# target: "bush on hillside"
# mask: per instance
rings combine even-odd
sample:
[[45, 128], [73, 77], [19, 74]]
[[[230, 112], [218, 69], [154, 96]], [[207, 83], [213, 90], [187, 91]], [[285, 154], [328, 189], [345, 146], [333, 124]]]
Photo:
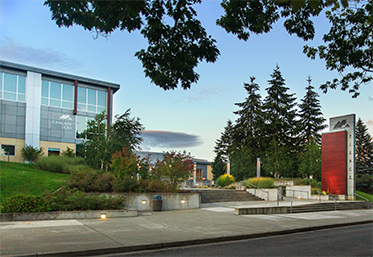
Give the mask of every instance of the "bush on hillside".
[[235, 180], [233, 176], [232, 175], [224, 174], [220, 176], [219, 176], [217, 180], [216, 179], [217, 186], [221, 187], [225, 187], [228, 186], [234, 182], [235, 182]]
[[114, 176], [112, 172], [106, 172], [102, 173], [97, 171], [90, 168], [85, 168], [81, 169], [72, 171], [67, 183], [70, 188], [76, 188], [79, 190], [87, 192], [113, 192], [113, 183], [116, 178]]
[[50, 211], [68, 211], [91, 210], [121, 209], [124, 207], [125, 202], [125, 198], [121, 196], [115, 197], [110, 197], [95, 195], [88, 195], [84, 192], [74, 189], [62, 188], [62, 189], [52, 194], [45, 195], [45, 200], [47, 204]]
[[22, 148], [21, 153], [25, 160], [31, 162], [31, 163], [35, 163], [43, 154], [43, 148], [37, 149], [37, 148], [30, 145], [26, 145], [26, 146]]
[[37, 168], [43, 170], [52, 172], [57, 173], [69, 174], [73, 171], [86, 168], [89, 167], [85, 164], [85, 160], [83, 158], [79, 157], [72, 158], [68, 157], [60, 156], [50, 156], [48, 157], [43, 157], [39, 159], [36, 163]]
[[68, 147], [67, 148], [65, 151], [62, 151], [61, 156], [66, 157], [72, 158], [75, 157], [75, 154], [74, 150]]
[[34, 212], [63, 211], [95, 210], [122, 209], [125, 203], [125, 198], [121, 196], [115, 197], [109, 197], [94, 195], [88, 195], [85, 193], [76, 189], [71, 189], [63, 188], [52, 194], [49, 193], [43, 196], [32, 196], [16, 195], [5, 200], [1, 208], [1, 213], [11, 213]]
[[[274, 186], [275, 179], [274, 178], [266, 177], [260, 177], [259, 179], [255, 177], [254, 178], [250, 178], [243, 182], [243, 185], [249, 188], [252, 188], [251, 184], [255, 186], [261, 188], [273, 188]], [[247, 183], [244, 182], [249, 182]]]
[[42, 197], [38, 196], [27, 196], [20, 194], [13, 196], [5, 200], [2, 204], [1, 212], [4, 213], [12, 213], [33, 212], [44, 212], [48, 210], [47, 205], [45, 201]]

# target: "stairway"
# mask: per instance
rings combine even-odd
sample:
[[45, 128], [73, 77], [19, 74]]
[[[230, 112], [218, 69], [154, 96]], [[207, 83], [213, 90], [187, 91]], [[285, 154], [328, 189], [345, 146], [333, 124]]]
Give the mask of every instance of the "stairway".
[[263, 200], [243, 190], [236, 190], [214, 189], [206, 189], [202, 190], [196, 189], [191, 190], [196, 193], [199, 193], [201, 198], [201, 204], [207, 203], [224, 202], [246, 201], [260, 201]]
[[[310, 212], [327, 211], [342, 210], [363, 209], [368, 209], [368, 204], [367, 202], [355, 201], [346, 201], [344, 202], [337, 202], [336, 204], [333, 202], [323, 203], [309, 204], [307, 205], [293, 206], [291, 211], [291, 207], [287, 207], [287, 213], [299, 213]], [[372, 208], [372, 206], [369, 207]]]

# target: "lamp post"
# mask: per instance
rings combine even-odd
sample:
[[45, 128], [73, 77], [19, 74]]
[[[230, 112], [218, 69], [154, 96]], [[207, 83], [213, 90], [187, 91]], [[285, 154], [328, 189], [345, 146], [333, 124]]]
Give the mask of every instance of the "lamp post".
[[194, 162], [193, 169], [193, 186], [196, 186], [196, 162]]
[[228, 159], [227, 164], [227, 174], [230, 175], [230, 162]]

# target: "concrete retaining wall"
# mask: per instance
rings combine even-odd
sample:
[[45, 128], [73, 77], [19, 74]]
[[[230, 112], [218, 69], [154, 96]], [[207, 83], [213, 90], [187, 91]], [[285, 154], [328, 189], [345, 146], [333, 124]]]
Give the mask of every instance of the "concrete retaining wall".
[[[251, 189], [247, 189], [246, 191], [264, 200], [267, 200], [267, 193], [263, 192], [262, 190], [256, 189], [257, 190], [253, 189], [249, 188]], [[268, 191], [269, 193], [269, 201], [273, 201], [277, 200], [277, 194], [278, 190], [276, 189], [263, 189], [264, 191]]]
[[311, 195], [311, 186], [309, 185], [305, 185], [307, 186], [286, 186], [286, 197], [291, 197], [303, 199], [310, 199]]
[[126, 198], [125, 203], [126, 208], [133, 210], [142, 211], [153, 211], [153, 195], [160, 195], [162, 198], [162, 211], [173, 210], [191, 209], [195, 209], [200, 207], [200, 197], [198, 193], [123, 193], [121, 194], [102, 194], [105, 195], [112, 195], [110, 196], [122, 195]]
[[107, 218], [117, 218], [132, 217], [137, 216], [137, 210], [96, 210], [94, 211], [77, 211], [55, 212], [46, 212], [24, 213], [0, 213], [0, 222], [9, 221], [24, 221], [47, 220], [54, 220], [75, 219], [100, 219], [101, 212], [107, 214]]

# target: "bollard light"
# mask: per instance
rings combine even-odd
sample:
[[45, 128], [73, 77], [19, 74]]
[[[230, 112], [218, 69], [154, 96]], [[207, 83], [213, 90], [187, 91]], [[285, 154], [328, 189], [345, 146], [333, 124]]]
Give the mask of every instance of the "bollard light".
[[106, 219], [107, 217], [106, 213], [101, 213], [100, 218], [102, 219]]

